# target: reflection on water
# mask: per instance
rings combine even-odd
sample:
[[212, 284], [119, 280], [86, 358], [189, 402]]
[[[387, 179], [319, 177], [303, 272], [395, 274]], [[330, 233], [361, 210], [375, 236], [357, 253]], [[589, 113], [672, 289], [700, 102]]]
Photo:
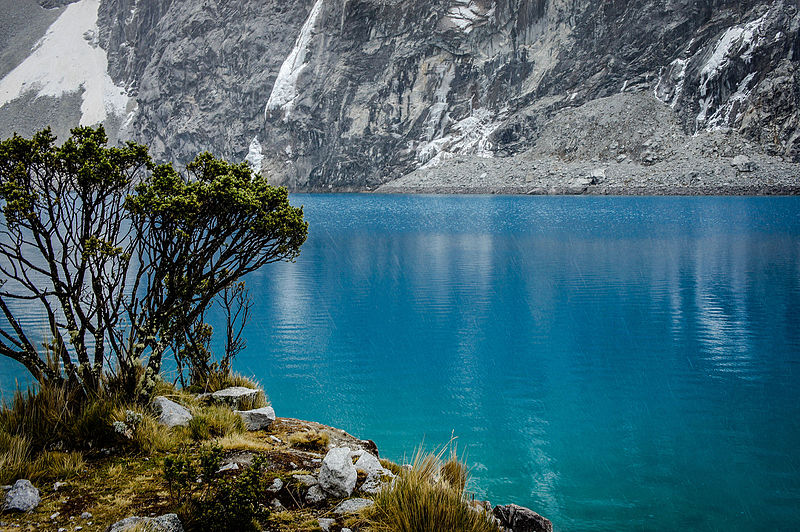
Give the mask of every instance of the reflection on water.
[[[423, 440], [430, 446], [445, 443], [454, 432], [473, 469], [475, 491], [497, 503], [516, 501], [549, 516], [560, 530], [670, 529], [677, 522], [692, 530], [795, 529], [800, 522], [800, 420], [798, 366], [800, 355], [800, 201], [795, 198], [589, 198], [330, 196], [296, 195], [291, 201], [305, 205], [311, 235], [296, 263], [269, 266], [248, 279], [256, 304], [246, 333], [249, 344], [237, 367], [260, 378], [280, 415], [320, 420], [377, 442], [383, 454], [399, 460]], [[0, 361], [6, 391], [20, 372], [7, 361]]]

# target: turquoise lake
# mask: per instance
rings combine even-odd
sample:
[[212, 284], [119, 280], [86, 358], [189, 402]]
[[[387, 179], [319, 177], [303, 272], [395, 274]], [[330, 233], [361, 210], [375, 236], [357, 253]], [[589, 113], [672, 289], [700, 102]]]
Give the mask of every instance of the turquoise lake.
[[[689, 198], [321, 195], [297, 195], [291, 203], [304, 206], [311, 233], [296, 263], [270, 265], [247, 279], [254, 301], [245, 350], [235, 368], [262, 381], [279, 416], [316, 420], [376, 441], [383, 456], [400, 461], [423, 442], [429, 448], [445, 444], [453, 433], [472, 470], [472, 491], [496, 504], [516, 501], [550, 518], [557, 530], [800, 530], [800, 198], [693, 197]], [[8, 360], [0, 360], [3, 389], [7, 392], [24, 373]]]

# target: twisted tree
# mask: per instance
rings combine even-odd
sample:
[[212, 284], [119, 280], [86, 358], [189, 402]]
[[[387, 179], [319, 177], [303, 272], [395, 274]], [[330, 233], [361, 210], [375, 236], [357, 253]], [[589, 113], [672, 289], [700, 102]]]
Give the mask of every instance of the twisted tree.
[[[60, 147], [48, 128], [27, 139], [15, 136], [0, 143], [0, 207], [3, 215], [0, 237], [0, 353], [22, 363], [38, 381], [68, 382], [89, 394], [99, 390], [105, 372], [114, 372], [128, 397], [142, 399], [150, 395], [166, 353], [192, 332], [208, 306], [247, 274], [271, 262], [295, 259], [308, 232], [302, 209], [290, 206], [286, 189], [270, 186], [263, 177], [254, 175], [246, 164], [230, 164], [203, 152], [181, 174], [169, 164], [154, 165], [145, 146], [129, 142], [123, 147], [109, 147], [103, 128], [79, 127]], [[27, 327], [23, 316], [34, 313], [46, 317], [47, 328], [44, 336]]]

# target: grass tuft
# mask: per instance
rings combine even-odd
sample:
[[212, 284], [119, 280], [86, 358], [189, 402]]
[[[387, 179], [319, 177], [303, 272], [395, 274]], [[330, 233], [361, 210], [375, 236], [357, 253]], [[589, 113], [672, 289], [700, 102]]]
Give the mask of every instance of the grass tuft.
[[442, 460], [445, 448], [438, 452], [430, 453], [417, 452], [411, 469], [402, 469], [392, 486], [386, 487], [376, 495], [374, 505], [363, 512], [362, 517], [370, 530], [390, 532], [413, 532], [433, 530], [449, 530], [463, 532], [500, 532], [499, 527], [494, 523], [489, 514], [472, 509], [468, 504], [464, 489], [467, 479], [467, 467], [456, 459], [454, 452], [446, 462]]

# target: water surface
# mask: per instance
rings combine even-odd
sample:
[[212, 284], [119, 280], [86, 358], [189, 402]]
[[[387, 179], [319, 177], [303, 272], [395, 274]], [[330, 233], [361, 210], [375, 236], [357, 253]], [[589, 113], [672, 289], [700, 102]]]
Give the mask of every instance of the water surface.
[[[262, 381], [279, 415], [317, 420], [376, 441], [383, 455], [396, 460], [412, 454], [417, 444], [440, 445], [454, 433], [472, 468], [474, 491], [496, 503], [518, 502], [551, 518], [558, 530], [790, 530], [800, 528], [800, 247], [800, 198], [661, 198], [323, 195], [294, 195], [291, 202], [304, 205], [311, 232], [297, 263], [270, 265], [248, 279], [255, 305], [247, 333], [249, 346], [235, 365]], [[7, 361], [0, 361], [5, 390], [21, 372]]]

